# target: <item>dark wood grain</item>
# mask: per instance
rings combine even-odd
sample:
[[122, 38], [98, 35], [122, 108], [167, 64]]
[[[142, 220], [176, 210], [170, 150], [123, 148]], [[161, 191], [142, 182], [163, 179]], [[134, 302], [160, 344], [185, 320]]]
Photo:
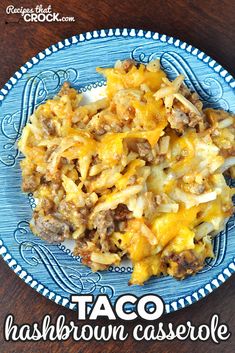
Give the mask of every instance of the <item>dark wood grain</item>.
[[[121, 27], [149, 29], [177, 37], [204, 51], [215, 59], [235, 75], [235, 58], [234, 43], [235, 33], [235, 2], [230, 0], [173, 0], [160, 0], [146, 1], [140, 0], [118, 1], [98, 0], [94, 1], [82, 0], [37, 1], [45, 6], [50, 3], [55, 11], [59, 12], [64, 16], [75, 16], [77, 22], [71, 23], [12, 23], [18, 16], [7, 16], [4, 9], [10, 4], [17, 6], [32, 7], [36, 3], [32, 1], [1, 0], [0, 7], [0, 31], [1, 35], [0, 60], [0, 87], [4, 84], [15, 71], [32, 56], [53, 43], [75, 34], [95, 29]], [[163, 317], [164, 322], [182, 323], [191, 320], [194, 324], [207, 323], [212, 314], [219, 313], [222, 321], [228, 324], [232, 333], [231, 339], [227, 342], [216, 345], [210, 342], [135, 342], [130, 338], [124, 343], [112, 342], [106, 343], [68, 341], [63, 343], [58, 342], [20, 343], [7, 343], [3, 341], [3, 321], [7, 314], [12, 313], [18, 323], [30, 323], [41, 320], [44, 315], [49, 313], [55, 318], [60, 314], [65, 314], [68, 320], [76, 320], [76, 314], [49, 301], [34, 291], [24, 283], [9, 269], [1, 259], [0, 264], [0, 352], [7, 353], [22, 353], [26, 352], [41, 353], [54, 352], [58, 353], [115, 352], [129, 352], [170, 353], [174, 352], [189, 353], [231, 353], [235, 351], [235, 309], [234, 305], [235, 291], [235, 285], [234, 276], [208, 297], [193, 305], [181, 311]], [[128, 330], [130, 333], [135, 323], [128, 323]]]

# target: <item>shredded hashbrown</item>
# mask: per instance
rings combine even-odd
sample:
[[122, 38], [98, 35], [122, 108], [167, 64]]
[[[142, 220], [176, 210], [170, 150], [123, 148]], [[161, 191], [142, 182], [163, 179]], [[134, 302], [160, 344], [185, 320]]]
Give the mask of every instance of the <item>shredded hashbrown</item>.
[[107, 96], [90, 104], [82, 104], [83, 96], [67, 83], [63, 85], [58, 95], [42, 104], [37, 108], [24, 128], [18, 147], [25, 157], [21, 162], [23, 192], [32, 192], [37, 201], [31, 223], [32, 232], [50, 242], [59, 242], [73, 238], [76, 242], [75, 254], [80, 255], [84, 264], [90, 267], [93, 271], [104, 270], [113, 264], [118, 265], [124, 256], [132, 260], [133, 268], [130, 284], [142, 284], [152, 276], [169, 275], [182, 279], [199, 271], [204, 265], [206, 257], [213, 257], [212, 238], [225, 227], [226, 222], [233, 212], [232, 196], [234, 192], [226, 183], [223, 173], [229, 173], [231, 177], [235, 176], [234, 138], [235, 126], [234, 115], [221, 110], [205, 109], [197, 93], [191, 92], [183, 83], [184, 77], [180, 74], [172, 83], [161, 69], [158, 59], [146, 65], [138, 64], [131, 60], [117, 61], [114, 68], [96, 69], [107, 78]]

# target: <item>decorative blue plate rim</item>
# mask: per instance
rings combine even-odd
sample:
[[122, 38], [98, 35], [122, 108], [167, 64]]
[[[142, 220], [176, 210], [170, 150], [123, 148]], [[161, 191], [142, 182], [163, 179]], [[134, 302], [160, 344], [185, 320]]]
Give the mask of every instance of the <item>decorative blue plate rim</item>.
[[[5, 98], [13, 87], [27, 72], [31, 68], [50, 55], [80, 42], [88, 41], [99, 38], [118, 37], [135, 37], [151, 39], [165, 43], [169, 43], [186, 51], [205, 63], [218, 74], [222, 77], [225, 82], [233, 89], [235, 88], [235, 80], [231, 74], [213, 59], [202, 51], [176, 38], [155, 32], [144, 30], [123, 28], [116, 28], [114, 29], [104, 29], [91, 31], [76, 35], [52, 45], [46, 49], [40, 52], [25, 63], [7, 82], [0, 91], [0, 106]], [[15, 258], [13, 258], [7, 247], [0, 238], [0, 254], [4, 260], [8, 265], [25, 283], [29, 285], [38, 292], [49, 299], [67, 308], [74, 309], [75, 305], [71, 303], [68, 299], [55, 293], [28, 273], [26, 269], [21, 266]], [[233, 260], [220, 270], [220, 273], [212, 278], [207, 283], [187, 297], [181, 297], [166, 304], [165, 312], [169, 313], [185, 307], [192, 304], [197, 301], [206, 296], [223, 283], [235, 272], [235, 257]]]
[[48, 56], [66, 47], [68, 47], [78, 43], [79, 42], [89, 41], [93, 39], [108, 37], [117, 37], [121, 36], [125, 37], [129, 36], [136, 37], [141, 37], [150, 38], [155, 40], [159, 40], [165, 43], [166, 42], [187, 51], [198, 58], [200, 60], [206, 63], [217, 73], [233, 88], [235, 88], [235, 80], [231, 74], [221, 65], [216, 61], [202, 51], [183, 41], [177, 38], [156, 32], [153, 32], [149, 30], [143, 30], [123, 28], [117, 28], [113, 29], [107, 29], [95, 30], [72, 36], [56, 43], [43, 50], [36, 55], [30, 59], [23, 65], [19, 68], [3, 87], [0, 91], [0, 100], [1, 102], [10, 90], [25, 73], [34, 65]]

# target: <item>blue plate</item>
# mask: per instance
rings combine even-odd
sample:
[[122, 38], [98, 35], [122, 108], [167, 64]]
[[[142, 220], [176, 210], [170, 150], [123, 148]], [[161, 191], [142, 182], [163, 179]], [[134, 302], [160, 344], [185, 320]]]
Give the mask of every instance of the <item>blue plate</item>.
[[68, 244], [51, 245], [33, 235], [28, 227], [34, 205], [34, 200], [31, 194], [27, 195], [21, 192], [21, 174], [19, 164], [22, 157], [17, 150], [16, 142], [29, 117], [38, 105], [55, 95], [64, 81], [70, 81], [74, 87], [84, 92], [102, 87], [105, 83], [95, 69], [97, 65], [102, 67], [113, 66], [116, 60], [130, 58], [146, 64], [152, 59], [160, 58], [162, 66], [172, 80], [179, 73], [185, 74], [187, 86], [191, 89], [197, 91], [206, 106], [221, 108], [235, 112], [235, 97], [234, 92], [235, 82], [232, 76], [215, 61], [199, 50], [177, 39], [148, 31], [129, 29], [112, 29], [85, 33], [60, 42], [43, 51], [23, 65], [5, 85], [0, 92], [0, 166], [0, 253], [11, 269], [23, 280], [38, 292], [59, 304], [73, 309], [74, 305], [69, 301], [72, 293], [91, 294], [107, 293], [113, 303], [120, 294], [128, 293], [140, 296], [149, 293], [156, 293], [162, 297], [166, 304], [166, 312], [172, 312], [191, 304], [210, 293], [229, 277], [235, 270], [234, 258], [235, 246], [234, 218], [230, 219], [224, 232], [215, 238], [214, 244], [215, 258], [208, 261], [206, 266], [200, 273], [183, 281], [178, 281], [169, 277], [151, 279], [143, 286], [127, 286], [132, 268], [127, 264], [117, 267], [112, 267], [106, 272], [93, 273], [80, 263], [80, 258], [72, 255]]

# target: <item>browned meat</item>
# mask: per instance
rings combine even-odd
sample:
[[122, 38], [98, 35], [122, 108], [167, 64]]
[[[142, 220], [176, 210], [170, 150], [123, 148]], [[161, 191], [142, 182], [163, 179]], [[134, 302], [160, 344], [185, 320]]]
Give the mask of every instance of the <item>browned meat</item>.
[[183, 251], [179, 254], [172, 254], [169, 256], [164, 258], [163, 261], [167, 264], [168, 268], [168, 272], [170, 275], [175, 277], [179, 279], [184, 279], [184, 278], [197, 272], [202, 268], [203, 268], [204, 262], [204, 258], [200, 258], [196, 257], [196, 256], [192, 250], [187, 250]]
[[36, 213], [35, 212], [34, 219], [34, 224], [36, 233], [42, 238], [48, 241], [49, 242], [60, 242], [67, 238], [71, 235], [71, 232], [69, 224], [60, 219], [54, 215], [41, 216]]
[[224, 157], [226, 158], [231, 156], [235, 156], [235, 148], [233, 145], [233, 147], [226, 149], [222, 148], [221, 150], [220, 148], [220, 154]]
[[173, 109], [171, 114], [168, 114], [168, 122], [169, 122], [172, 129], [175, 129], [179, 131], [179, 132], [183, 132], [184, 131], [184, 127], [189, 123], [189, 118], [186, 114], [186, 113], [181, 110], [182, 109], [175, 108]]
[[93, 116], [93, 117], [87, 125], [86, 127], [90, 132], [91, 133], [100, 136], [106, 133], [111, 131], [114, 132], [121, 132], [122, 130], [122, 121], [120, 121], [113, 113], [111, 121], [105, 116], [105, 113], [99, 112], [97, 114]]
[[85, 253], [87, 252], [83, 253], [79, 248], [80, 252], [79, 250], [78, 255], [81, 255], [82, 257], [82, 263], [85, 265], [90, 267], [92, 263], [91, 260], [91, 254], [89, 252]]
[[59, 213], [63, 214], [63, 216], [68, 219], [71, 214], [76, 212], [76, 217], [79, 217], [81, 220], [86, 221], [87, 219], [88, 213], [88, 209], [85, 207], [81, 208], [77, 208], [73, 203], [69, 202], [67, 202], [64, 198], [60, 203], [58, 207], [58, 209]]
[[122, 62], [122, 67], [125, 72], [129, 72], [130, 71], [132, 67], [136, 65], [136, 62], [134, 60], [130, 59], [127, 59]]
[[36, 173], [32, 173], [34, 174], [24, 176], [22, 182], [22, 190], [25, 192], [34, 192], [36, 190], [40, 183], [40, 174], [35, 172]]
[[85, 265], [90, 266], [91, 264], [91, 258], [90, 260], [91, 251], [88, 251], [86, 243], [83, 241], [78, 240], [77, 239], [75, 248], [73, 252], [75, 256], [82, 256], [82, 261]]
[[152, 162], [154, 158], [151, 148], [151, 146], [149, 142], [147, 141], [140, 141], [142, 142], [137, 142], [136, 145], [137, 151], [141, 158], [148, 162]]
[[154, 158], [150, 143], [145, 139], [139, 138], [129, 138], [125, 139], [127, 146], [129, 150], [139, 154], [140, 158], [148, 162], [152, 162]]
[[181, 94], [187, 98], [188, 98], [191, 93], [188, 87], [183, 84], [180, 86], [179, 92], [181, 93]]
[[95, 216], [92, 221], [92, 225], [93, 229], [87, 234], [92, 243], [97, 245], [97, 248], [103, 251], [104, 252], [108, 252], [110, 248], [110, 244], [109, 237], [113, 232], [115, 228], [113, 216], [113, 212], [110, 210], [106, 210], [108, 211], [102, 211], [95, 215]]
[[195, 106], [201, 113], [203, 106], [203, 104], [200, 99], [198, 94], [195, 92], [191, 93], [190, 93], [187, 98], [188, 99], [191, 101], [194, 106], [195, 104]]
[[204, 123], [204, 119], [202, 115], [198, 115], [192, 112], [183, 111], [183, 106], [182, 109], [176, 108], [172, 109], [172, 111], [168, 116], [168, 121], [170, 124], [172, 129], [176, 129], [178, 132], [183, 133], [185, 129], [189, 126], [190, 127], [194, 127], [199, 126], [199, 131], [203, 130]]
[[48, 214], [53, 212], [55, 205], [53, 201], [47, 198], [43, 198], [41, 201], [40, 207], [42, 208], [45, 214]]
[[114, 222], [113, 215], [111, 210], [107, 210], [109, 211], [102, 211], [98, 213], [94, 219], [93, 223], [93, 227], [96, 229], [98, 234], [103, 236], [106, 235], [110, 235], [114, 230]]
[[191, 92], [185, 85], [181, 85], [179, 92], [184, 96], [201, 112], [203, 107], [203, 104], [200, 99], [199, 95], [195, 92]]
[[128, 139], [126, 139], [127, 146], [129, 150], [134, 152], [138, 153], [141, 158], [148, 162], [152, 162], [154, 158], [150, 143], [145, 139], [137, 138], [134, 139], [132, 138]]
[[125, 204], [119, 204], [117, 208], [114, 211], [114, 220], [117, 221], [124, 221], [128, 219], [131, 213]]
[[40, 120], [42, 127], [42, 129], [45, 134], [50, 136], [55, 135], [56, 131], [55, 125], [54, 125], [53, 121], [49, 118], [41, 117]]

